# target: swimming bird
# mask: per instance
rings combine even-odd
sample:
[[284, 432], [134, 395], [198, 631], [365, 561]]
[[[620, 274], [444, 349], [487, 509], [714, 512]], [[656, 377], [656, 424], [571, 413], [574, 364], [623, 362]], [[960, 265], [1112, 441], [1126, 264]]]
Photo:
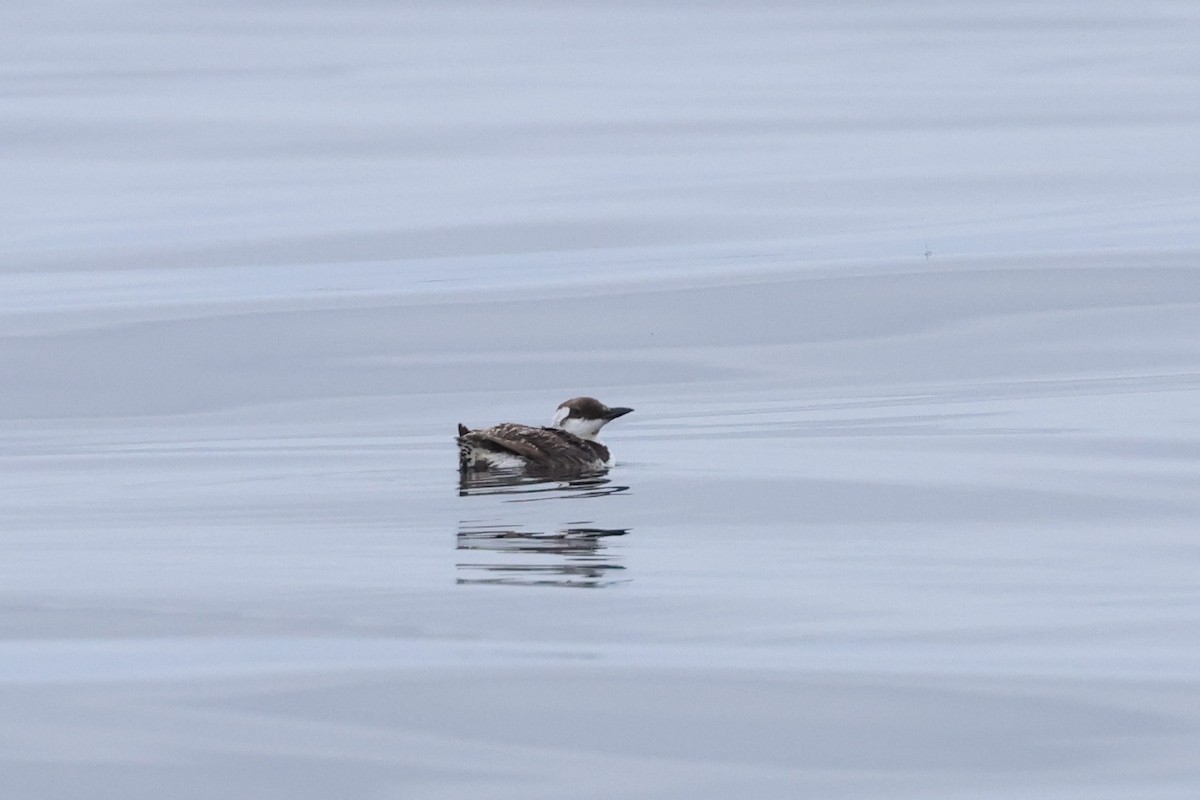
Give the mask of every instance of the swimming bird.
[[503, 423], [486, 429], [472, 430], [459, 423], [457, 440], [460, 458], [460, 471], [519, 470], [538, 475], [574, 475], [601, 470], [613, 465], [609, 449], [595, 437], [606, 423], [633, 411], [626, 407], [609, 407], [592, 397], [576, 397], [559, 404], [550, 427], [537, 427], [511, 423]]

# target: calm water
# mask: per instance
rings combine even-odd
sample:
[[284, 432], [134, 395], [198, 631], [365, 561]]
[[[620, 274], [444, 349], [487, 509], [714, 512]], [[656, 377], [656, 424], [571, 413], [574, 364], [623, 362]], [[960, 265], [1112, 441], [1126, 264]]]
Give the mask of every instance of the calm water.
[[[669, 798], [1189, 798], [1200, 792], [1200, 543], [1200, 274], [1196, 11], [1188, 4], [946, 7], [912, 2], [881, 9], [555, 6], [97, 5], [7, 12], [0, 30], [0, 200], [7, 222], [0, 234], [0, 786], [23, 798]], [[454, 424], [546, 423], [559, 401], [583, 393], [637, 410], [604, 431], [618, 465], [593, 481], [460, 484]]]

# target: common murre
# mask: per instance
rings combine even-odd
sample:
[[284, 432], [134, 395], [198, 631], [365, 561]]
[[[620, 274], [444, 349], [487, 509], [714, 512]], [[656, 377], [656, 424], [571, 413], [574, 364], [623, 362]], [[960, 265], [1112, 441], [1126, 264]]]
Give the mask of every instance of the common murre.
[[586, 473], [612, 466], [610, 450], [595, 438], [605, 424], [634, 410], [626, 407], [609, 407], [592, 397], [575, 397], [558, 405], [551, 427], [537, 427], [511, 423], [503, 423], [486, 429], [472, 430], [459, 423], [457, 439], [461, 472], [492, 470], [522, 470], [534, 474], [562, 475]]

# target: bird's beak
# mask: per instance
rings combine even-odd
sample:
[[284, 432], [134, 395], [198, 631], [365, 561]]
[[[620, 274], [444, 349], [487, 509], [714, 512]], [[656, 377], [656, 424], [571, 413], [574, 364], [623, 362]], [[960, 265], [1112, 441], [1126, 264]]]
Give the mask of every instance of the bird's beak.
[[632, 412], [634, 409], [626, 407], [614, 407], [612, 408], [608, 408], [604, 416], [606, 420], [610, 421], [617, 418]]

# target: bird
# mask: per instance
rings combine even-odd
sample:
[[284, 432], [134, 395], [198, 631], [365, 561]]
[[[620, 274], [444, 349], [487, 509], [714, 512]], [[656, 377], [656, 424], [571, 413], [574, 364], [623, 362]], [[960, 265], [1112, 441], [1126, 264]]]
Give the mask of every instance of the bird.
[[576, 397], [565, 401], [557, 407], [551, 426], [540, 427], [511, 423], [502, 423], [489, 428], [473, 430], [459, 422], [458, 429], [459, 466], [462, 473], [496, 470], [517, 470], [534, 475], [580, 475], [605, 470], [613, 464], [610, 450], [596, 438], [600, 430], [609, 422], [634, 411], [627, 407], [609, 407], [593, 397]]

